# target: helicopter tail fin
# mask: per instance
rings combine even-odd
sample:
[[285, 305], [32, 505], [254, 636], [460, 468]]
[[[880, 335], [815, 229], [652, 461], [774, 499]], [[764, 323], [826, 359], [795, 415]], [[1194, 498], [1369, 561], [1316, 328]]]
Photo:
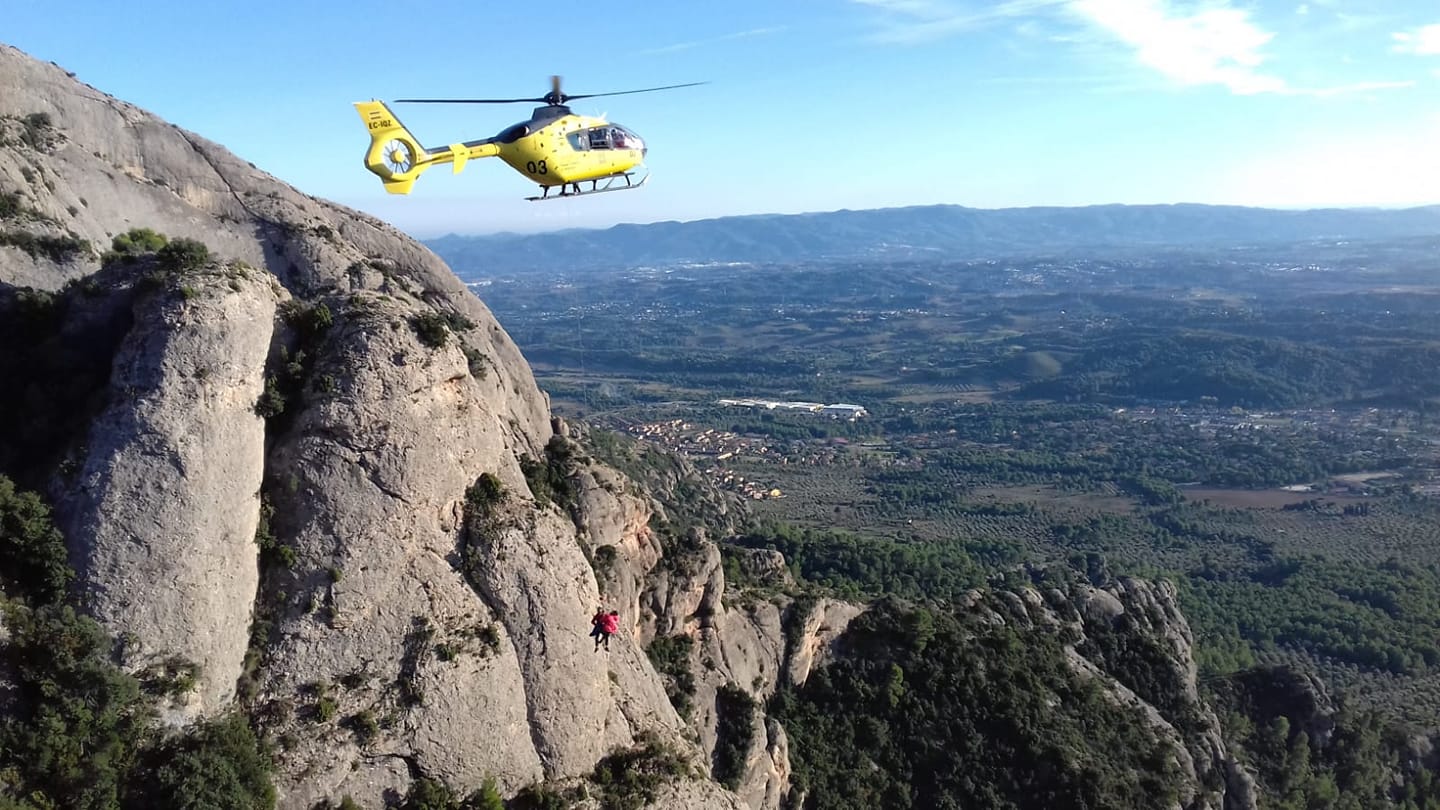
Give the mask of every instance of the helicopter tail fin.
[[356, 102], [355, 106], [370, 133], [371, 143], [365, 157], [365, 167], [381, 178], [387, 191], [394, 194], [408, 194], [416, 178], [429, 164], [426, 159], [431, 156], [382, 101], [374, 100], [365, 102]]
[[426, 150], [382, 101], [355, 102], [358, 113], [370, 132], [371, 143], [364, 160], [366, 168], [381, 178], [386, 190], [393, 194], [408, 194], [419, 175], [431, 166], [443, 163], [453, 163], [455, 173], [459, 173], [469, 159], [498, 155], [497, 145], [487, 141], [457, 144], [434, 150]]

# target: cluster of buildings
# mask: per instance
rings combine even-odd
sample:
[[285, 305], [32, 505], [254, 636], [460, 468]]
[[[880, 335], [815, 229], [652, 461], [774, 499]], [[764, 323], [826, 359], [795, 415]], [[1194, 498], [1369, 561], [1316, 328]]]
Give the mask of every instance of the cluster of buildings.
[[765, 455], [773, 452], [763, 439], [741, 436], [732, 432], [712, 428], [696, 429], [694, 425], [681, 419], [674, 419], [628, 426], [626, 430], [631, 435], [651, 441], [692, 458], [707, 457], [723, 460], [738, 455]]
[[777, 457], [776, 451], [761, 439], [741, 436], [732, 432], [708, 428], [698, 431], [690, 423], [677, 419], [631, 426], [625, 430], [632, 435], [661, 445], [695, 460], [702, 471], [717, 485], [755, 500], [783, 497], [781, 490], [734, 473], [722, 463], [739, 455], [758, 457]]
[[854, 420], [869, 415], [864, 407], [851, 404], [829, 404], [800, 401], [775, 401], [751, 398], [728, 399], [717, 400], [720, 405], [816, 414], [836, 419]]

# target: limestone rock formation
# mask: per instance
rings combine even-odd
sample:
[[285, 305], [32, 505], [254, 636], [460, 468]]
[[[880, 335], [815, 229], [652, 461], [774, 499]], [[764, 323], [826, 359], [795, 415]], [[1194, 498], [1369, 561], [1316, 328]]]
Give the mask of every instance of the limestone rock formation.
[[786, 674], [790, 683], [796, 685], [803, 685], [814, 668], [822, 666], [833, 651], [836, 643], [849, 625], [863, 610], [859, 605], [831, 599], [820, 599], [804, 617], [795, 636], [796, 641], [790, 655]]
[[[790, 790], [789, 744], [783, 728], [760, 709], [782, 683], [802, 683], [814, 666], [824, 661], [851, 620], [863, 610], [858, 606], [825, 598], [801, 604], [778, 590], [767, 595], [731, 592], [727, 587], [720, 548], [700, 531], [692, 530], [684, 538], [671, 538], [669, 553], [660, 554], [661, 541], [648, 531], [619, 547], [614, 573], [607, 579], [607, 591], [619, 605], [636, 605], [643, 622], [637, 633], [648, 642], [677, 637], [689, 640], [687, 666], [691, 684], [689, 726], [712, 762], [720, 745], [721, 713], [726, 710], [726, 690], [743, 692], [756, 707], [745, 727], [747, 757], [736, 775], [736, 792], [749, 810], [776, 810], [784, 805]], [[785, 571], [784, 559], [777, 552], [761, 555], [773, 570]], [[651, 503], [651, 514], [664, 511], [660, 504]], [[738, 555], [758, 556], [737, 548]], [[790, 582], [778, 575], [773, 581]]]
[[[484, 305], [425, 247], [373, 217], [300, 193], [220, 147], [7, 47], [0, 48], [0, 293], [21, 285], [55, 290], [78, 278], [105, 295], [121, 259], [107, 254], [115, 238], [141, 228], [205, 244], [209, 258], [157, 274], [159, 290], [136, 297], [131, 319], [121, 319], [99, 419], [67, 448], [78, 472], [52, 476], [52, 493], [82, 576], [83, 604], [126, 642], [128, 667], [193, 666], [198, 686], [166, 711], [177, 723], [239, 705], [279, 746], [281, 807], [304, 808], [345, 795], [373, 807], [425, 775], [466, 793], [493, 776], [507, 793], [540, 779], [580, 775], [643, 732], [685, 746], [683, 727], [644, 651], [638, 582], [626, 607], [627, 627], [607, 654], [594, 652], [587, 635], [608, 547], [656, 565], [643, 498], [617, 473], [595, 464], [586, 482], [552, 497], [536, 488], [552, 470], [560, 481], [573, 472], [555, 455], [548, 404], [518, 350]], [[673, 807], [735, 807], [737, 799], [711, 783], [675, 786]], [[467, 496], [484, 480], [493, 501]]]
[[652, 802], [645, 806], [644, 810], [744, 810], [745, 805], [741, 804], [734, 795], [721, 789], [712, 783], [696, 781], [664, 786]]
[[[1101, 682], [1113, 702], [1138, 709], [1160, 738], [1168, 743], [1181, 777], [1182, 792], [1173, 810], [1254, 810], [1257, 801], [1255, 779], [1227, 748], [1218, 717], [1198, 694], [1192, 635], [1172, 584], [1125, 577], [1102, 588], [1075, 585], [1068, 594], [1055, 590], [1043, 593], [1031, 587], [971, 593], [967, 608], [980, 621], [1050, 629], [1066, 641], [1066, 661], [1077, 674]], [[1144, 659], [1152, 665], [1143, 684], [1127, 684], [1126, 661], [1112, 660], [1114, 641], [1123, 634], [1126, 645], [1154, 645], [1159, 654]], [[1135, 688], [1158, 684], [1179, 700], [1168, 700], [1165, 712]]]
[[259, 516], [258, 494], [264, 470], [265, 423], [256, 413], [280, 293], [268, 278], [251, 272], [228, 279], [218, 274], [196, 275], [185, 296], [158, 293], [142, 297], [136, 305], [136, 323], [115, 357], [111, 388], [117, 394], [91, 428], [79, 477], [62, 508], [67, 535], [79, 545], [80, 577], [86, 601], [96, 617], [127, 640], [126, 663], [137, 669], [166, 665], [171, 658], [198, 669], [198, 687], [188, 708], [197, 711], [225, 706], [233, 696], [246, 651], [258, 578], [253, 540]]

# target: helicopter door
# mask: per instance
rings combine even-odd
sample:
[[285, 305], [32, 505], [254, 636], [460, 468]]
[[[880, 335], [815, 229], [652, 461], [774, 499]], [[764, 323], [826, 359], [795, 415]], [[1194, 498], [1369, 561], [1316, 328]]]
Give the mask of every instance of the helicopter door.
[[570, 145], [573, 150], [582, 152], [589, 150], [589, 140], [585, 131], [576, 131], [568, 134], [567, 139]]

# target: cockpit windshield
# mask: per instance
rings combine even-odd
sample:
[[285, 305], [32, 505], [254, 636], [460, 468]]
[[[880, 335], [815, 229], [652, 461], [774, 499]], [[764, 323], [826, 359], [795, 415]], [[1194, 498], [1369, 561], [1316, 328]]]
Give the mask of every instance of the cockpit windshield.
[[645, 148], [643, 142], [638, 136], [622, 127], [617, 125], [610, 126], [612, 146], [616, 149], [626, 149], [641, 150]]

